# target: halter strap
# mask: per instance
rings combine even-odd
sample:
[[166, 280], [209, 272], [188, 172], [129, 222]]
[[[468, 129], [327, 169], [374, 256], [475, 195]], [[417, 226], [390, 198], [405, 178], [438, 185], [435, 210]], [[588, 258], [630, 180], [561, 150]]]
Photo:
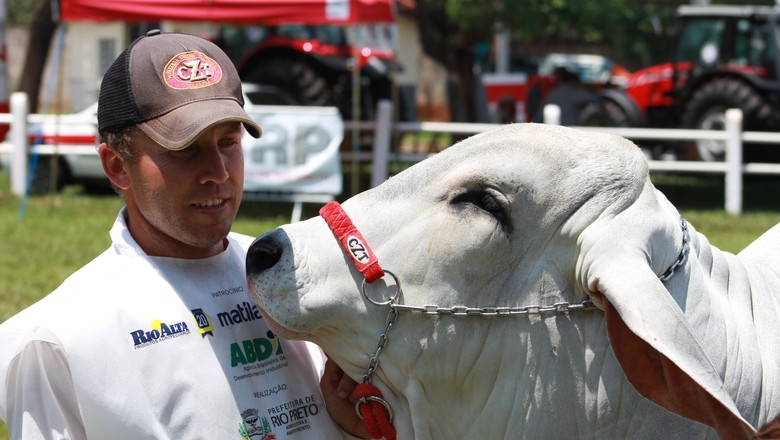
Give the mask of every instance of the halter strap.
[[[349, 217], [338, 202], [333, 201], [322, 207], [319, 212], [337, 238], [338, 242], [368, 283], [381, 279], [386, 272], [381, 268], [377, 258], [362, 235], [354, 225]], [[358, 385], [355, 391], [359, 399], [355, 407], [357, 413], [362, 420], [372, 438], [379, 439], [396, 440], [397, 434], [392, 423], [393, 414], [389, 405], [385, 402], [379, 389], [370, 383], [363, 383]]]
[[370, 284], [384, 276], [384, 271], [381, 267], [377, 258], [362, 235], [354, 225], [349, 217], [338, 202], [332, 201], [321, 208], [319, 212], [335, 235], [346, 254], [351, 258], [354, 265], [363, 275]]

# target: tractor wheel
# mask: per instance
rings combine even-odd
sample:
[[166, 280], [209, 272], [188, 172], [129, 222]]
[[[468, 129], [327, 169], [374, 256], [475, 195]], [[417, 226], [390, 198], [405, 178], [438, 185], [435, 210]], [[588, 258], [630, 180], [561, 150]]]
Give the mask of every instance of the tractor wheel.
[[620, 105], [613, 101], [608, 99], [604, 99], [598, 103], [591, 103], [585, 106], [580, 112], [579, 116], [580, 126], [610, 127], [627, 127], [631, 126], [631, 121], [630, 117], [627, 113]]
[[603, 104], [606, 119], [604, 122], [604, 126], [617, 127], [629, 127], [633, 125], [632, 121], [626, 110], [617, 103], [611, 100], [605, 100]]
[[242, 81], [263, 85], [274, 86], [293, 98], [296, 103], [300, 105], [325, 106], [332, 106], [336, 104], [328, 79], [303, 58], [299, 57], [279, 57], [268, 59], [258, 60], [241, 74]]
[[585, 126], [600, 127], [605, 125], [605, 110], [601, 103], [589, 103], [581, 109], [578, 118], [580, 126]]
[[[695, 91], [683, 114], [683, 127], [707, 130], [720, 130], [725, 129], [725, 113], [728, 108], [740, 108], [743, 113], [743, 126], [747, 128], [754, 126], [762, 120], [768, 120], [771, 116], [772, 112], [770, 104], [755, 90], [744, 82], [731, 78], [716, 78]], [[698, 140], [696, 146], [700, 158], [705, 161], [723, 161], [725, 157], [725, 145], [723, 141], [705, 140]]]
[[623, 92], [615, 89], [606, 88], [600, 91], [599, 94], [603, 116], [603, 126], [614, 127], [639, 127], [644, 125], [644, 119], [641, 110], [634, 101]]

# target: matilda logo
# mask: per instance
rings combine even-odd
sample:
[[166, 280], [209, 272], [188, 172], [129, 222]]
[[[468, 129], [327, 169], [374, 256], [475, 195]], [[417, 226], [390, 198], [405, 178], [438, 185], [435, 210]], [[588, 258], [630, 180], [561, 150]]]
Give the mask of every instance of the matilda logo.
[[190, 333], [188, 325], [184, 322], [169, 324], [156, 320], [151, 323], [151, 330], [140, 329], [130, 332], [130, 334], [133, 340], [135, 349], [143, 348], [166, 340], [185, 335]]
[[222, 328], [223, 327], [231, 326], [240, 323], [263, 319], [257, 306], [246, 301], [236, 305], [234, 309], [224, 312], [217, 313], [217, 317]]
[[198, 51], [181, 52], [173, 57], [166, 65], [163, 72], [163, 77], [166, 84], [175, 89], [195, 89], [210, 86], [219, 83], [223, 74], [221, 66], [213, 59]]
[[213, 332], [214, 328], [208, 315], [200, 308], [190, 310], [193, 314], [194, 319], [198, 327], [198, 332], [204, 339], [207, 335], [214, 336]]
[[349, 248], [350, 252], [355, 260], [359, 262], [363, 263], [369, 260], [369, 256], [366, 250], [365, 246], [359, 238], [355, 236], [349, 236], [347, 239], [347, 244]]
[[243, 420], [239, 427], [239, 433], [242, 437], [242, 439], [249, 439], [256, 436], [263, 440], [276, 440], [276, 436], [272, 432], [270, 424], [266, 417], [262, 417], [262, 419], [258, 416], [259, 412], [257, 409], [247, 409], [240, 414]]

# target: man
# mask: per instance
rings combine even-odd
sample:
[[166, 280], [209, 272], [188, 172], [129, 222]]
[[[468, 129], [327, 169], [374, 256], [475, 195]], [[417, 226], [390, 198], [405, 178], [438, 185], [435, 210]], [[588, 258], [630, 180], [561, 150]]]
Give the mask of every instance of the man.
[[544, 107], [548, 104], [554, 104], [558, 106], [560, 110], [560, 125], [569, 126], [579, 126], [588, 122], [583, 119], [583, 110], [590, 105], [600, 105], [598, 96], [593, 92], [584, 87], [581, 83], [578, 75], [564, 67], [557, 67], [553, 72], [555, 86], [546, 96], [540, 107], [536, 118], [536, 122], [543, 122], [543, 115]]
[[[251, 238], [229, 232], [241, 201], [243, 178], [242, 130], [258, 138], [262, 129], [244, 112], [240, 80], [228, 57], [212, 43], [197, 37], [153, 31], [132, 43], [105, 73], [98, 102], [99, 154], [106, 174], [125, 202], [111, 230], [112, 247], [70, 277], [50, 295], [0, 325], [0, 416], [6, 421], [11, 438], [170, 439], [329, 439], [343, 436], [330, 418], [318, 386], [323, 364], [319, 349], [297, 341], [281, 340], [269, 330], [247, 294], [244, 260]], [[333, 402], [345, 395], [338, 368], [329, 365], [322, 386]], [[357, 414], [334, 411], [334, 418], [349, 429], [356, 425]], [[348, 408], [351, 404], [342, 402], [333, 408]]]

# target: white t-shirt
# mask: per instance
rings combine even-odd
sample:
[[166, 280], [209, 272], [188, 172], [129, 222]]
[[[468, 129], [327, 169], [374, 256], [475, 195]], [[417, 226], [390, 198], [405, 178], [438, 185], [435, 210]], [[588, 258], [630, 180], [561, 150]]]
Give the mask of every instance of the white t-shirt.
[[281, 341], [267, 326], [248, 295], [245, 273], [245, 253], [253, 238], [231, 233], [226, 251], [201, 261], [147, 256], [130, 235], [121, 212], [111, 231], [112, 247], [75, 273], [50, 295], [0, 325], [0, 415], [6, 422], [12, 439], [60, 438], [119, 439], [323, 439], [342, 438], [342, 434], [328, 416], [317, 384], [325, 361], [317, 347], [300, 341]]

